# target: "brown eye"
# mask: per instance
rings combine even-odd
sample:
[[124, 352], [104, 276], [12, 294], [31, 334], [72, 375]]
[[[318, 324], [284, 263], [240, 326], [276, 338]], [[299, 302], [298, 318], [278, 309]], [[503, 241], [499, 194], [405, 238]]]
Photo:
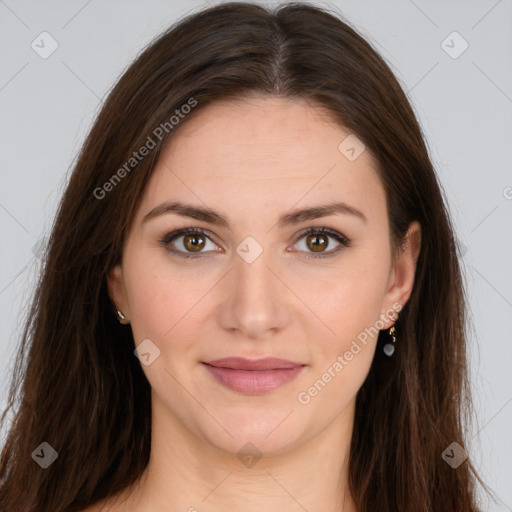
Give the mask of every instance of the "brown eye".
[[324, 228], [310, 228], [306, 230], [295, 244], [295, 248], [300, 252], [303, 257], [308, 258], [321, 258], [333, 256], [339, 253], [342, 248], [350, 246], [350, 240], [340, 233], [334, 230], [323, 227]]
[[196, 234], [188, 235], [184, 236], [183, 240], [183, 244], [186, 249], [192, 252], [196, 252], [200, 251], [204, 248], [205, 244], [205, 240], [203, 236]]
[[310, 234], [306, 239], [306, 243], [309, 249], [310, 249], [314, 252], [322, 252], [327, 248], [329, 244], [328, 237], [322, 234]]
[[170, 252], [176, 255], [186, 257], [202, 257], [207, 255], [212, 252], [216, 252], [216, 245], [207, 234], [198, 228], [186, 228], [169, 233], [164, 237], [159, 242]]

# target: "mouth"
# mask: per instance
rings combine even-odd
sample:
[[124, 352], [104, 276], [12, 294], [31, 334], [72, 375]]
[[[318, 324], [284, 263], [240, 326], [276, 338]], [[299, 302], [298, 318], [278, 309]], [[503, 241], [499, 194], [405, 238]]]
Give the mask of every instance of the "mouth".
[[266, 393], [278, 388], [291, 381], [299, 374], [306, 365], [282, 359], [272, 358], [268, 358], [253, 360], [235, 357], [201, 363], [217, 381], [232, 390], [247, 394], [253, 395]]

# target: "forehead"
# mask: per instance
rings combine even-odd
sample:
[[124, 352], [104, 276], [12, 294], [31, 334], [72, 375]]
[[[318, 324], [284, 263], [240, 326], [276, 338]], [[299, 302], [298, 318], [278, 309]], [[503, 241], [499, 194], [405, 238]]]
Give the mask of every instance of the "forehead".
[[358, 208], [365, 208], [368, 216], [381, 214], [385, 208], [385, 196], [371, 153], [365, 150], [354, 160], [350, 160], [339, 147], [351, 132], [333, 120], [327, 111], [319, 106], [302, 100], [260, 96], [247, 98], [215, 102], [197, 111], [178, 128], [163, 153], [152, 175], [143, 199], [145, 206], [172, 199], [188, 199], [221, 208], [225, 206], [252, 208], [261, 215], [261, 207], [285, 209], [300, 201], [300, 206], [314, 205], [321, 202], [342, 200]]

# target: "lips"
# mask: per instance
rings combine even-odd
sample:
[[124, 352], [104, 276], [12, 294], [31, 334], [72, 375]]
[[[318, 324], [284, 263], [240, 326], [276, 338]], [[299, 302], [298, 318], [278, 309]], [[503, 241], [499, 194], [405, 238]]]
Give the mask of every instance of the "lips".
[[205, 362], [205, 364], [220, 368], [226, 368], [249, 371], [254, 370], [272, 370], [293, 368], [299, 366], [304, 366], [300, 363], [297, 363], [287, 360], [276, 358], [265, 358], [256, 360], [252, 360], [238, 357], [232, 357]]
[[216, 381], [233, 390], [241, 393], [253, 395], [269, 392], [293, 380], [301, 371], [306, 365], [282, 359], [274, 358], [267, 358], [256, 360], [252, 360], [243, 358], [233, 357], [206, 362], [202, 362], [204, 366]]

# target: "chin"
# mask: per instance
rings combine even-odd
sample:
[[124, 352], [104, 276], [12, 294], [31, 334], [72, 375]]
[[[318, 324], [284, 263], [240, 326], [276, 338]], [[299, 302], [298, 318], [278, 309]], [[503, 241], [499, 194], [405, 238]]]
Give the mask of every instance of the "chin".
[[290, 406], [277, 409], [275, 407], [271, 410], [261, 410], [257, 411], [248, 409], [244, 411], [230, 412], [227, 408], [218, 420], [230, 434], [221, 428], [213, 428], [213, 424], [203, 425], [207, 430], [203, 432], [207, 442], [226, 452], [238, 455], [242, 455], [253, 450], [258, 454], [267, 457], [281, 454], [291, 449], [299, 443], [304, 431], [297, 423], [297, 413]]

